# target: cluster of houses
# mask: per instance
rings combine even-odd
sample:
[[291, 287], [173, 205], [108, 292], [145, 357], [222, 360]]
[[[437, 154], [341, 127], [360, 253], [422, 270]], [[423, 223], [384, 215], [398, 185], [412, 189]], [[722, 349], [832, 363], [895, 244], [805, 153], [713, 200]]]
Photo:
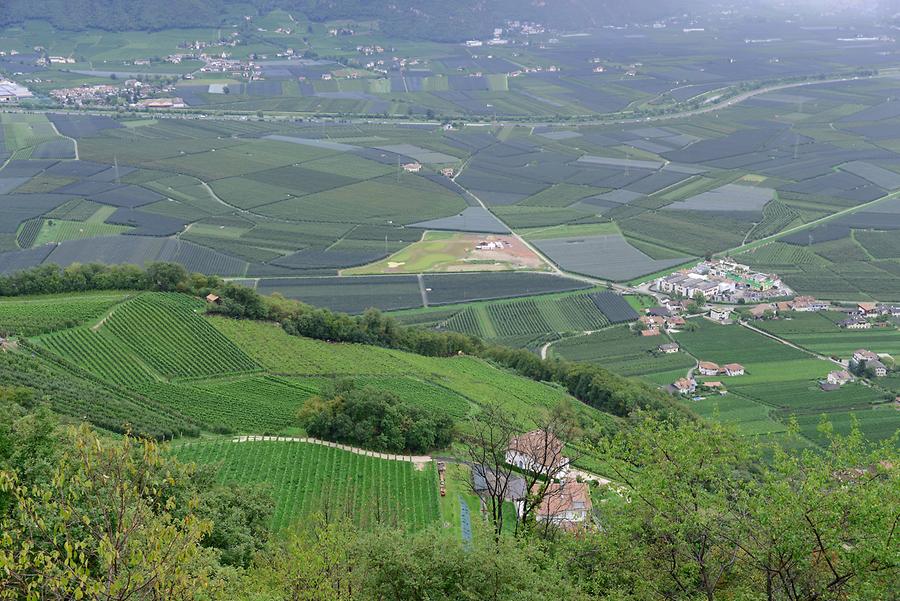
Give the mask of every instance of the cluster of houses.
[[723, 395], [727, 393], [722, 382], [716, 381], [706, 381], [698, 383], [695, 379], [685, 377], [677, 380], [667, 388], [668, 392], [676, 395], [689, 396], [695, 394], [700, 389], [704, 389], [711, 392], [716, 391]]
[[[780, 313], [795, 312], [814, 312], [827, 310], [831, 307], [828, 302], [818, 300], [810, 296], [798, 296], [791, 300], [775, 302], [763, 303], [745, 307], [741, 311], [746, 317], [757, 320], [776, 316]], [[710, 320], [721, 323], [731, 323], [731, 318], [733, 311], [732, 307], [714, 306], [709, 309], [707, 315]]]
[[670, 310], [662, 307], [656, 307], [648, 310], [648, 314], [638, 318], [643, 327], [639, 331], [641, 336], [656, 336], [660, 335], [662, 331], [671, 332], [676, 332], [686, 324], [685, 319], [678, 315], [673, 315]]
[[[667, 387], [667, 391], [671, 394], [687, 396], [692, 395], [699, 389], [704, 389], [708, 391], [717, 391], [723, 395], [727, 393], [724, 384], [720, 381], [706, 381], [698, 383], [693, 377], [684, 377], [677, 380]], [[741, 364], [735, 363], [726, 364], [721, 366], [715, 363], [706, 361], [699, 361], [696, 370], [700, 375], [707, 377], [721, 375], [729, 377], [741, 376], [745, 374], [745, 369]]]
[[141, 107], [162, 108], [183, 108], [185, 104], [177, 99], [171, 97], [167, 98], [151, 98], [152, 96], [169, 95], [176, 93], [175, 86], [164, 84], [155, 84], [143, 82], [137, 79], [127, 79], [120, 85], [103, 84], [93, 85], [84, 85], [68, 88], [61, 88], [50, 91], [50, 96], [62, 105], [78, 107], [97, 104], [116, 105], [121, 101], [133, 108]]
[[697, 368], [701, 376], [709, 376], [724, 375], [730, 377], [740, 376], [745, 374], [745, 369], [741, 364], [735, 363], [731, 363], [720, 366], [716, 363], [705, 361], [699, 361]]
[[738, 263], [730, 259], [723, 259], [712, 261], [704, 261], [689, 269], [682, 270], [656, 279], [651, 287], [659, 292], [687, 298], [702, 298], [708, 301], [725, 302], [757, 302], [791, 295], [792, 291], [786, 287], [777, 275], [752, 271], [749, 266]]
[[870, 374], [877, 378], [886, 377], [889, 371], [879, 355], [867, 349], [859, 349], [854, 352], [849, 361], [849, 369], [836, 370], [829, 372], [824, 380], [819, 382], [820, 388], [826, 391], [836, 390], [855, 379], [854, 373], [861, 374]]
[[856, 330], [871, 329], [873, 326], [878, 327], [890, 327], [890, 323], [883, 318], [900, 318], [900, 305], [891, 305], [867, 302], [859, 302], [853, 311], [849, 313], [847, 318], [837, 324], [842, 328], [850, 330]]
[[[592, 503], [589, 484], [572, 479], [569, 459], [563, 455], [564, 443], [550, 431], [539, 429], [511, 438], [507, 446], [505, 462], [519, 470], [543, 476], [549, 481], [543, 499], [535, 514], [536, 521], [552, 524], [562, 528], [573, 529], [591, 524]], [[498, 476], [496, 472], [483, 465], [472, 466], [473, 490], [483, 498], [505, 486], [505, 500], [513, 502], [520, 518], [524, 509], [524, 500], [528, 494], [525, 480], [518, 475]], [[508, 477], [508, 481], [497, 483], [500, 477]], [[536, 483], [535, 489], [543, 484]]]
[[863, 349], [859, 349], [854, 352], [849, 362], [851, 369], [859, 371], [870, 371], [876, 377], [886, 377], [888, 369], [877, 354], [869, 350]]

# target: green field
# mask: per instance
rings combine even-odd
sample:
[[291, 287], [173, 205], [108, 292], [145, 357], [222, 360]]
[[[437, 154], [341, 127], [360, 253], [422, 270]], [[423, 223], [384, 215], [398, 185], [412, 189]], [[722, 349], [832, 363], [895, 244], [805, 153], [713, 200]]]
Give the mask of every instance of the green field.
[[864, 330], [847, 330], [841, 328], [835, 323], [845, 317], [841, 313], [793, 313], [786, 319], [781, 319], [764, 322], [759, 326], [765, 330], [807, 349], [829, 356], [836, 356], [846, 360], [858, 349], [866, 349], [878, 353], [900, 357], [900, 334], [892, 323], [889, 327]]
[[93, 292], [89, 293], [27, 297], [0, 298], [0, 332], [10, 335], [31, 336], [72, 327], [88, 321], [100, 318], [111, 307], [127, 298], [127, 293], [105, 292]]
[[221, 483], [262, 484], [270, 486], [275, 500], [275, 510], [272, 520], [272, 528], [279, 529], [294, 525], [316, 513], [348, 517], [359, 526], [372, 528], [380, 524], [418, 530], [438, 521], [440, 517], [437, 474], [433, 463], [429, 463], [420, 471], [412, 463], [372, 458], [325, 446], [295, 442], [246, 442], [214, 441], [184, 444], [177, 447], [174, 452], [179, 459], [218, 469], [217, 478]]
[[590, 335], [561, 340], [551, 347], [551, 354], [565, 359], [595, 363], [623, 375], [642, 376], [652, 381], [655, 374], [677, 372], [682, 378], [689, 368], [695, 365], [695, 360], [683, 351], [671, 355], [658, 352], [658, 345], [672, 341], [667, 335], [643, 337], [632, 331], [629, 326], [617, 326]]

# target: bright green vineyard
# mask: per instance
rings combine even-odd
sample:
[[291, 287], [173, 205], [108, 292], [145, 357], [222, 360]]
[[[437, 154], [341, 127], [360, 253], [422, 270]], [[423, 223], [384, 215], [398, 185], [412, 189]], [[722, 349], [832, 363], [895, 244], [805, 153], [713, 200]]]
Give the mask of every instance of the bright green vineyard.
[[100, 317], [112, 306], [126, 297], [125, 293], [106, 292], [102, 293], [74, 294], [59, 296], [0, 299], [0, 336], [4, 333], [25, 336], [32, 336], [75, 326]]
[[123, 386], [137, 386], [154, 381], [158, 378], [133, 355], [126, 346], [114, 337], [103, 332], [94, 331], [86, 327], [81, 327], [62, 331], [42, 337], [36, 341], [49, 350], [104, 380]]
[[412, 463], [372, 458], [329, 447], [308, 443], [267, 441], [238, 443], [226, 441], [186, 444], [175, 451], [179, 459], [205, 465], [219, 465], [218, 480], [223, 483], [269, 483], [272, 487], [276, 508], [272, 521], [275, 528], [284, 528], [317, 513], [348, 516], [353, 522], [364, 527], [380, 523], [393, 524], [410, 528], [421, 528], [439, 520], [438, 485], [434, 463], [429, 463], [420, 471]]
[[116, 308], [103, 325], [103, 329], [109, 332], [130, 348], [134, 355], [167, 378], [194, 378], [258, 370], [259, 366], [242, 351], [208, 323], [202, 316], [203, 305], [187, 296], [161, 293], [146, 293]]

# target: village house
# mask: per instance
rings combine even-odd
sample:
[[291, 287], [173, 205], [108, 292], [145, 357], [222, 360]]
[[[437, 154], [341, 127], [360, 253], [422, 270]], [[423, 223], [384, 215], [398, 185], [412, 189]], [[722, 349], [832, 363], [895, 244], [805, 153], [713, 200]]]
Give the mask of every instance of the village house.
[[506, 462], [520, 469], [544, 475], [550, 478], [565, 478], [569, 472], [569, 461], [563, 454], [564, 443], [551, 432], [542, 429], [538, 429], [512, 438], [509, 442], [506, 453]]
[[452, 178], [454, 175], [454, 170], [451, 166], [446, 168], [442, 168], [440, 171], [441, 175], [448, 178]]
[[[543, 500], [538, 508], [535, 516], [538, 521], [553, 524], [563, 528], [575, 528], [589, 523], [592, 510], [592, 503], [588, 484], [571, 480], [566, 480], [562, 482], [551, 482], [548, 486]], [[542, 486], [538, 484], [534, 486]]]
[[866, 349], [858, 349], [853, 354], [850, 360], [850, 367], [856, 367], [862, 364], [865, 364], [871, 361], [878, 361], [878, 355], [873, 352]]
[[725, 388], [722, 382], [718, 381], [708, 381], [701, 384], [704, 389], [713, 390], [717, 391], [721, 395], [727, 394]]
[[710, 319], [720, 322], [725, 322], [729, 320], [731, 315], [731, 308], [725, 308], [711, 307], [709, 315]]
[[658, 346], [658, 351], [666, 354], [670, 354], [677, 353], [680, 348], [678, 344], [673, 342], [665, 343]]
[[686, 322], [685, 319], [679, 316], [674, 316], [666, 318], [665, 322], [667, 330], [672, 331], [685, 326]]
[[701, 375], [706, 376], [714, 376], [720, 374], [720, 368], [718, 364], [704, 361], [700, 361], [698, 364], [698, 370]]
[[829, 304], [824, 301], [820, 301], [810, 296], [797, 296], [791, 301], [789, 303], [791, 310], [799, 312], [813, 312], [826, 310], [829, 308]]
[[693, 394], [696, 390], [697, 385], [695, 380], [687, 378], [680, 378], [668, 387], [668, 390], [670, 394], [686, 395]]
[[857, 305], [857, 313], [863, 316], [878, 315], [878, 307], [877, 303], [869, 302], [858, 302]]
[[212, 304], [221, 304], [221, 299], [218, 295], [211, 293], [205, 297], [206, 302]]
[[877, 377], [885, 377], [887, 374], [887, 367], [878, 359], [870, 360], [866, 362], [865, 366], [867, 370], [872, 370], [876, 378]]
[[744, 375], [745, 371], [744, 367], [742, 365], [735, 363], [731, 363], [725, 365], [722, 369], [723, 373], [727, 376], [732, 377]]
[[669, 308], [661, 306], [649, 307], [651, 308], [646, 309], [646, 314], [650, 316], [661, 317], [669, 317], [673, 314]]
[[415, 162], [410, 162], [412, 163], [407, 163], [402, 166], [405, 171], [411, 173], [417, 173], [421, 171], [422, 167], [421, 163]]
[[825, 380], [830, 384], [840, 386], [842, 386], [852, 380], [852, 375], [848, 371], [844, 370], [837, 370], [829, 372]]
[[838, 325], [842, 328], [850, 330], [857, 330], [870, 329], [872, 324], [862, 317], [852, 317], [841, 321]]
[[879, 305], [878, 310], [879, 314], [883, 315], [887, 315], [893, 317], [900, 317], [900, 305]]

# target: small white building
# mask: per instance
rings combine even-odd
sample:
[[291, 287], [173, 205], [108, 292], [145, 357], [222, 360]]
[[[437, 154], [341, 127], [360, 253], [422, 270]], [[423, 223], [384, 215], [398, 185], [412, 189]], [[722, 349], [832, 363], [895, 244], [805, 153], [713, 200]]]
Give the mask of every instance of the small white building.
[[731, 308], [724, 308], [712, 307], [709, 314], [710, 319], [721, 322], [729, 321], [731, 314]]

